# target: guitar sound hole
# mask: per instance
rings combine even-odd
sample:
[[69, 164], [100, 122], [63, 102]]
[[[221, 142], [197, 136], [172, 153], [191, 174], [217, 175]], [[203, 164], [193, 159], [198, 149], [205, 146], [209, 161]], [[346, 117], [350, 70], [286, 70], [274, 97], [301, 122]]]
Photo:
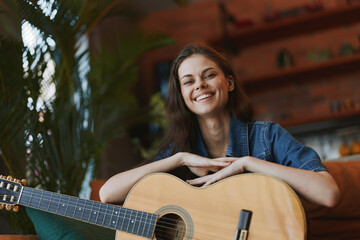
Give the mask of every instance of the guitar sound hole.
[[179, 216], [175, 214], [171, 213], [172, 214], [166, 214], [161, 217], [159, 219], [155, 228], [155, 236], [157, 240], [172, 240], [176, 239], [179, 240], [184, 239], [184, 238], [186, 234], [186, 226], [184, 220]]

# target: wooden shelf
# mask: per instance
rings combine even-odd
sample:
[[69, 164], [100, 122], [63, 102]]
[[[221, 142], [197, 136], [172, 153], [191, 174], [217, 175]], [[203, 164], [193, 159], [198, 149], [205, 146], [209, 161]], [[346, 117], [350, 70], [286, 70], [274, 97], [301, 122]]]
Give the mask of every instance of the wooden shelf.
[[[240, 29], [232, 28], [228, 35], [229, 41], [227, 46], [223, 44], [224, 39], [219, 38], [214, 41], [209, 41], [215, 46], [220, 46], [235, 53], [244, 48], [301, 34], [311, 33], [320, 30], [334, 29], [348, 25], [352, 25], [360, 22], [360, 4], [355, 5], [346, 5], [333, 9], [326, 9], [290, 18], [267, 23], [263, 23], [246, 28]], [[284, 84], [299, 82], [312, 81], [352, 71], [360, 71], [360, 54], [355, 54], [350, 56], [333, 58], [323, 62], [314, 63], [303, 66], [296, 66], [290, 69], [284, 69], [268, 74], [248, 77], [243, 78], [243, 82], [247, 92], [264, 91], [265, 88], [278, 86]], [[305, 116], [301, 119], [281, 121], [278, 122], [285, 127], [293, 134], [303, 134], [308, 132], [324, 130], [339, 127], [344, 127], [356, 124], [360, 124], [360, 109], [355, 111], [332, 113], [317, 117], [309, 117]]]
[[280, 125], [286, 128], [293, 134], [305, 134], [309, 132], [320, 131], [330, 129], [346, 127], [356, 125], [360, 125], [360, 110], [353, 110], [351, 111], [345, 111], [334, 113], [328, 113], [330, 114], [314, 117], [305, 117], [301, 119], [291, 120], [292, 119], [282, 121], [278, 121]]
[[[264, 42], [267, 42], [294, 35], [312, 32], [318, 30], [323, 30], [341, 26], [354, 24], [360, 21], [360, 4], [354, 5], [345, 6], [334, 9], [327, 9], [316, 12], [310, 13], [295, 17], [257, 25], [242, 29], [233, 30], [229, 33], [229, 37], [234, 45], [239, 49]], [[216, 41], [213, 41], [214, 45], [221, 45], [221, 40], [217, 39]]]
[[360, 154], [355, 154], [357, 155], [351, 155], [337, 158], [333, 159], [329, 159], [325, 161], [360, 161]]
[[316, 78], [322, 78], [330, 75], [333, 76], [337, 74], [343, 74], [346, 72], [360, 70], [360, 54], [355, 54], [349, 56], [339, 57], [325, 61], [316, 63], [310, 64], [306, 66], [299, 67], [295, 67], [288, 69], [279, 70], [276, 72], [269, 74], [246, 78], [243, 79], [244, 87], [249, 91], [256, 91], [259, 87], [263, 88], [268, 85], [274, 86], [274, 85], [287, 83], [297, 81], [307, 81], [312, 80]]

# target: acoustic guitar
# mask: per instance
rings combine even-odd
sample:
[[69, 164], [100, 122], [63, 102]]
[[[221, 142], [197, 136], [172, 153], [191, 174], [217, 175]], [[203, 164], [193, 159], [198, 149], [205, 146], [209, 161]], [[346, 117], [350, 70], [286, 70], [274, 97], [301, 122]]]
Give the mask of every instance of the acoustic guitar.
[[[116, 230], [116, 240], [137, 240], [150, 239], [164, 240], [176, 239], [217, 240], [238, 239], [261, 240], [272, 239], [297, 240], [306, 238], [306, 224], [304, 210], [299, 199], [293, 190], [285, 183], [279, 179], [259, 174], [243, 174], [230, 177], [204, 188], [194, 187], [169, 174], [160, 173], [146, 176], [137, 183], [129, 193], [123, 206], [117, 206], [27, 187], [23, 186], [25, 182], [7, 177], [0, 177], [0, 207], [16, 211], [19, 205], [21, 205]], [[248, 215], [246, 219], [240, 219], [241, 212]]]

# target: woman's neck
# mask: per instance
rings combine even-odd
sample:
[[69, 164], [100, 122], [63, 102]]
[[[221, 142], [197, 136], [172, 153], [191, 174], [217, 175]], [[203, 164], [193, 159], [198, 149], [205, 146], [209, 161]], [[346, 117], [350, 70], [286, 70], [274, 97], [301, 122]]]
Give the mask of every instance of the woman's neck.
[[211, 157], [215, 158], [220, 157], [225, 157], [229, 143], [229, 129], [231, 118], [230, 114], [228, 113], [226, 114], [222, 114], [218, 116], [202, 118], [198, 117], [198, 122], [207, 151]]

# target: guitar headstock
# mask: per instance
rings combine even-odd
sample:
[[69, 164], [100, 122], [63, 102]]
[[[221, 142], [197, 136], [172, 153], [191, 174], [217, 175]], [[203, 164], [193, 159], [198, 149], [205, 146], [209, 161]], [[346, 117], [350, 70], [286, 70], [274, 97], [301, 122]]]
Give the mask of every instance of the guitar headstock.
[[5, 176], [0, 175], [0, 209], [6, 208], [6, 210], [10, 210], [13, 209], [13, 211], [17, 212], [18, 210], [18, 205], [17, 205], [19, 200], [20, 194], [22, 191], [24, 185], [26, 185], [26, 180], [24, 179], [22, 180], [14, 179], [10, 176], [5, 177]]

